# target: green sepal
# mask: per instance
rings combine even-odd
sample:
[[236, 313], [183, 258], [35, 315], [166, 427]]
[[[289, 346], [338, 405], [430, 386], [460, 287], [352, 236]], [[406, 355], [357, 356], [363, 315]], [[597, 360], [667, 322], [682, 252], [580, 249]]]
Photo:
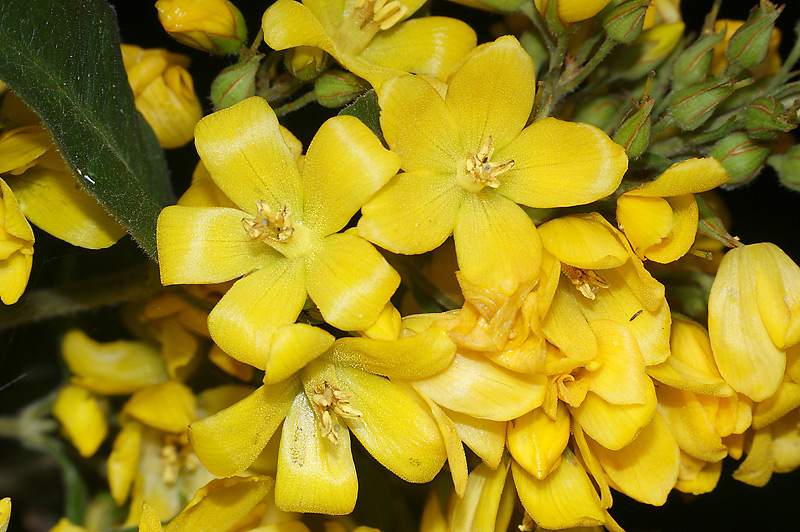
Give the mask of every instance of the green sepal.
[[380, 109], [376, 92], [371, 89], [339, 112], [340, 115], [350, 115], [358, 118], [383, 142], [384, 137], [380, 125]]
[[736, 247], [740, 245], [739, 239], [729, 234], [722, 221], [717, 214], [699, 194], [694, 194], [695, 199], [698, 207], [698, 233], [716, 240], [730, 248]]

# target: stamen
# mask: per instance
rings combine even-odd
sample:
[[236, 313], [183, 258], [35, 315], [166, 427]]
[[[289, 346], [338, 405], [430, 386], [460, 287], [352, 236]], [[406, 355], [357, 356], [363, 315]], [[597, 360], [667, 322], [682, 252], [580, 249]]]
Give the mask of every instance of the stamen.
[[256, 202], [257, 206], [257, 214], [255, 218], [243, 218], [242, 223], [248, 235], [254, 240], [271, 240], [277, 242], [287, 242], [295, 231], [292, 222], [291, 210], [289, 204], [284, 204], [278, 212], [274, 211], [265, 201], [260, 200]]
[[376, 0], [373, 10], [373, 22], [378, 23], [381, 30], [386, 30], [392, 27], [404, 17], [408, 10], [408, 7], [396, 0], [386, 1], [388, 0]]
[[591, 300], [595, 300], [596, 294], [599, 288], [609, 288], [608, 284], [603, 278], [593, 271], [573, 267], [562, 263], [562, 270], [564, 273], [583, 296]]
[[485, 142], [476, 153], [469, 152], [465, 160], [466, 182], [461, 185], [466, 189], [473, 192], [477, 192], [485, 186], [492, 188], [498, 188], [501, 184], [497, 177], [511, 169], [516, 163], [512, 160], [500, 162], [492, 162], [491, 159], [494, 151], [493, 140], [490, 135]]
[[334, 425], [331, 410], [340, 416], [351, 419], [360, 418], [363, 414], [348, 403], [352, 395], [342, 391], [335, 386], [325, 381], [315, 388], [315, 393], [312, 397], [312, 401], [317, 407], [322, 431], [321, 435], [333, 443], [338, 443], [339, 438], [337, 433], [338, 425]]

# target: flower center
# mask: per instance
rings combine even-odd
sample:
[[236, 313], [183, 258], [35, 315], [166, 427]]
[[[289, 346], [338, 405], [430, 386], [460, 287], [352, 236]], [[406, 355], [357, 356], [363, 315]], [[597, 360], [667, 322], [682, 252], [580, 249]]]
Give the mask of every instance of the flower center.
[[583, 296], [591, 300], [595, 300], [596, 294], [599, 288], [609, 288], [608, 284], [603, 278], [593, 271], [578, 268], [562, 263], [562, 271]]
[[501, 184], [497, 177], [511, 169], [516, 163], [512, 160], [497, 162], [491, 161], [494, 149], [492, 137], [490, 135], [480, 149], [475, 153], [469, 152], [457, 170], [457, 182], [464, 189], [470, 192], [477, 193], [485, 187], [498, 188]]
[[162, 441], [161, 455], [162, 461], [162, 478], [167, 485], [173, 485], [177, 482], [180, 471], [192, 472], [197, 468], [198, 460], [189, 443], [187, 433], [179, 434], [165, 434]]
[[346, 52], [357, 55], [363, 51], [378, 31], [390, 29], [407, 14], [409, 8], [397, 0], [355, 0], [349, 13], [346, 14], [338, 29], [336, 41]]
[[260, 200], [256, 202], [257, 208], [256, 216], [252, 218], [246, 217], [241, 220], [245, 231], [252, 240], [266, 243], [288, 258], [297, 258], [305, 255], [311, 249], [311, 235], [309, 229], [300, 223], [293, 221], [291, 207], [285, 202], [277, 212], [266, 201]]
[[327, 437], [333, 444], [338, 443], [339, 438], [338, 433], [339, 425], [333, 422], [331, 411], [343, 417], [353, 419], [362, 417], [362, 413], [349, 404], [349, 399], [353, 396], [343, 391], [325, 381], [315, 388], [315, 393], [311, 399], [317, 408], [323, 437]]

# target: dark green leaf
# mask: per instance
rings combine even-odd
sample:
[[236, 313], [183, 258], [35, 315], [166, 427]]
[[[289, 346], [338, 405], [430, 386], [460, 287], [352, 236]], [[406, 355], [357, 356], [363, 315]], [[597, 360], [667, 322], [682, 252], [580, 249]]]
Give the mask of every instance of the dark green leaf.
[[155, 230], [157, 217], [162, 207], [174, 201], [164, 157], [152, 131], [135, 108], [132, 93], [122, 64], [118, 31], [113, 9], [103, 0], [53, 0], [46, 2], [32, 2], [28, 0], [1, 0], [0, 5], [0, 78], [40, 115], [62, 153], [85, 188], [107, 207], [152, 258], [156, 257]]
[[377, 137], [383, 141], [383, 136], [379, 121], [380, 115], [380, 109], [378, 103], [378, 98], [375, 91], [371, 89], [352, 103], [340, 111], [339, 115], [351, 115], [358, 118], [373, 131]]

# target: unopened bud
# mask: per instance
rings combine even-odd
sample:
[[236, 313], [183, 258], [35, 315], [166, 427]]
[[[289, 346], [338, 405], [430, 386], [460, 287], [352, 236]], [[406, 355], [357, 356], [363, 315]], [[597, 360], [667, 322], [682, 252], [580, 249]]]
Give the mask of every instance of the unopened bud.
[[789, 189], [800, 192], [800, 145], [793, 146], [782, 155], [772, 156], [769, 159], [769, 163], [777, 172], [781, 183]]
[[327, 62], [327, 53], [320, 49], [315, 47], [305, 46], [299, 46], [288, 51], [284, 56], [284, 64], [289, 72], [295, 77], [303, 81], [309, 81], [318, 77], [325, 69]]
[[533, 0], [539, 12], [543, 14], [549, 28], [553, 31], [557, 29], [550, 24], [553, 23], [561, 26], [563, 32], [563, 23], [571, 23], [589, 19], [598, 13], [609, 4], [612, 0]]
[[744, 123], [750, 137], [762, 140], [772, 140], [775, 136], [776, 132], [787, 132], [797, 127], [796, 123], [791, 123], [790, 118], [782, 104], [773, 97], [761, 97], [752, 101], [745, 110], [744, 117]]
[[747, 20], [734, 34], [728, 42], [727, 51], [728, 60], [742, 68], [752, 68], [763, 62], [767, 55], [775, 22], [783, 7], [777, 7], [767, 0], [763, 0], [758, 7], [752, 9]]
[[720, 31], [716, 33], [711, 32], [702, 34], [697, 40], [679, 55], [673, 66], [673, 81], [677, 89], [684, 88], [704, 81], [710, 69], [712, 61], [714, 47], [724, 39], [725, 35], [725, 31]]
[[572, 122], [580, 122], [590, 124], [604, 130], [612, 126], [611, 120], [619, 108], [621, 103], [619, 99], [608, 96], [598, 96], [583, 101], [577, 105], [572, 117]]
[[623, 43], [629, 43], [636, 39], [641, 34], [644, 20], [647, 9], [650, 4], [650, 0], [631, 0], [622, 3], [615, 7], [606, 17], [604, 21], [604, 27], [609, 37], [614, 40]]
[[650, 99], [641, 104], [637, 104], [634, 111], [628, 116], [623, 121], [614, 134], [613, 138], [614, 142], [624, 147], [628, 157], [632, 159], [641, 156], [646, 150], [650, 142], [651, 122], [650, 116], [654, 105], [654, 100]]
[[732, 179], [724, 186], [733, 187], [747, 183], [757, 176], [764, 164], [770, 151], [758, 141], [750, 138], [744, 133], [738, 132], [730, 135], [717, 142], [710, 152], [710, 156], [720, 161], [726, 172], [730, 175]]
[[253, 54], [247, 52], [242, 54], [239, 61], [223, 70], [217, 76], [212, 83], [210, 94], [215, 110], [225, 109], [255, 94], [256, 84], [256, 75], [263, 55], [258, 53]]
[[649, 30], [643, 32], [632, 42], [631, 46], [625, 47], [616, 52], [611, 60], [611, 67], [624, 78], [629, 80], [638, 79], [648, 74], [651, 70], [655, 70], [673, 51], [680, 41], [685, 27], [684, 22], [674, 22], [676, 23], [658, 25]]
[[155, 5], [158, 12], [159, 21], [170, 36], [185, 45], [214, 54], [226, 55], [238, 52], [243, 47], [247, 32], [245, 21], [237, 7], [227, 0], [158, 0]]
[[692, 130], [696, 129], [706, 122], [712, 115], [715, 109], [720, 103], [734, 92], [734, 86], [730, 80], [722, 81], [714, 80], [695, 85], [679, 91], [670, 97], [670, 114], [682, 130]]
[[339, 70], [330, 70], [325, 72], [317, 78], [314, 87], [317, 100], [320, 105], [331, 108], [337, 108], [349, 102], [362, 93], [368, 85], [365, 81], [352, 73]]

